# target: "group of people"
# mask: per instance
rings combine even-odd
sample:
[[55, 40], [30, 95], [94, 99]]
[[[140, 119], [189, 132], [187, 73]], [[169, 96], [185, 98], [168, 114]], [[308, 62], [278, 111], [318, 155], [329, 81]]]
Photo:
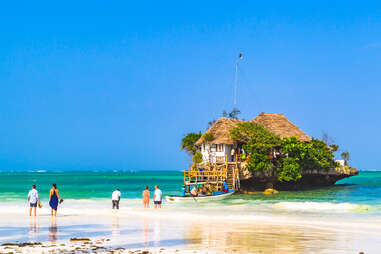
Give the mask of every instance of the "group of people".
[[[200, 186], [198, 189], [197, 184], [195, 184], [190, 192], [190, 194], [194, 197], [200, 196], [204, 196], [208, 194], [209, 190], [207, 189], [205, 185]], [[227, 193], [229, 189], [228, 186], [228, 185], [225, 180], [222, 185], [221, 191], [224, 193]], [[182, 196], [185, 196], [186, 192], [186, 189], [184, 185], [182, 191]]]
[[[162, 192], [156, 184], [155, 188], [153, 200], [154, 206], [156, 208], [161, 208], [162, 200]], [[119, 209], [119, 205], [121, 196], [121, 193], [119, 189], [116, 189], [112, 194], [112, 209]], [[149, 208], [150, 198], [150, 193], [149, 188], [147, 185], [142, 193], [143, 203], [143, 207], [145, 208]]]
[[[51, 209], [51, 214], [52, 216], [56, 216], [58, 207], [58, 204], [63, 202], [63, 198], [62, 200], [59, 195], [59, 191], [56, 184], [52, 184], [52, 188], [50, 189], [49, 196], [49, 205]], [[34, 210], [34, 216], [36, 216], [36, 210], [37, 206], [41, 208], [42, 206], [40, 202], [40, 201], [37, 189], [36, 190], [36, 185], [33, 185], [31, 190], [29, 191], [27, 199], [29, 203], [30, 208], [29, 211], [29, 215], [32, 216], [32, 210]]]
[[[51, 215], [56, 216], [58, 207], [58, 204], [62, 203], [63, 199], [60, 198], [58, 189], [56, 184], [52, 184], [52, 187], [49, 193], [49, 205], [51, 209]], [[40, 202], [39, 195], [35, 185], [33, 185], [31, 190], [29, 191], [27, 199], [30, 207], [29, 211], [29, 215], [32, 216], [32, 210], [34, 210], [34, 216], [36, 216], [36, 209], [37, 207], [41, 208], [42, 206]], [[161, 208], [162, 201], [163, 195], [162, 197], [162, 192], [156, 184], [155, 188], [153, 200], [154, 206], [156, 208]], [[119, 205], [121, 196], [121, 192], [118, 188], [112, 194], [112, 209], [119, 209]], [[149, 188], [150, 187], [146, 186], [142, 194], [143, 200], [143, 208], [149, 208], [150, 198], [150, 193]]]

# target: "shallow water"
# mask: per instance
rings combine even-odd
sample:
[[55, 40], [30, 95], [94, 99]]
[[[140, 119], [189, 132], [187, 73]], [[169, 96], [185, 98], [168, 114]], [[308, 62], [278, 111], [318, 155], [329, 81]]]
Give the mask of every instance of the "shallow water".
[[[360, 175], [341, 181], [332, 187], [308, 191], [282, 192], [278, 195], [268, 196], [258, 193], [251, 195], [235, 195], [223, 201], [209, 203], [165, 204], [161, 211], [141, 209], [141, 191], [146, 184], [152, 188], [157, 183], [165, 195], [178, 194], [182, 179], [182, 172], [0, 172], [0, 243], [11, 241], [49, 241], [56, 242], [65, 241], [71, 237], [91, 237], [96, 238], [107, 237], [111, 239], [110, 245], [134, 248], [159, 246], [190, 249], [194, 248], [243, 253], [354, 253], [367, 250], [369, 254], [374, 250], [381, 248], [381, 214], [380, 210], [381, 172], [360, 172]], [[35, 220], [27, 216], [28, 206], [25, 196], [33, 183], [37, 184], [44, 207], [38, 210], [40, 216]], [[56, 222], [50, 218], [47, 201], [50, 185], [53, 181], [57, 183], [61, 194], [65, 201], [59, 208]], [[122, 190], [121, 210], [116, 214], [111, 213], [110, 194], [116, 186]]]
[[[141, 192], [147, 184], [152, 191], [155, 184], [160, 186], [164, 195], [179, 194], [182, 182], [182, 172], [165, 171], [127, 172], [120, 172], [0, 172], [0, 207], [17, 203], [25, 202], [27, 194], [32, 184], [36, 184], [42, 201], [46, 203], [52, 183], [57, 183], [62, 199], [91, 200], [109, 199], [113, 190], [118, 187], [122, 193], [122, 198], [132, 199], [128, 202], [134, 205], [141, 197]], [[233, 206], [241, 205], [251, 209], [274, 209], [274, 211], [306, 212], [331, 213], [347, 211], [347, 212], [372, 214], [376, 215], [381, 213], [381, 172], [362, 172], [357, 176], [341, 180], [335, 186], [307, 191], [283, 191], [277, 195], [265, 195], [258, 193], [251, 195], [235, 195], [223, 201], [216, 205]]]

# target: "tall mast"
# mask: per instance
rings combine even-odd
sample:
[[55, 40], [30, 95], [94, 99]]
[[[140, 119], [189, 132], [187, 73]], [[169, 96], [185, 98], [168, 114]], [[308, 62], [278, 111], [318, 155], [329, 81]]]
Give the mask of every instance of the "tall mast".
[[235, 67], [235, 71], [234, 88], [234, 109], [236, 109], [237, 99], [236, 101], [237, 94], [238, 78], [238, 66], [239, 60], [243, 59], [243, 55], [244, 54], [240, 53], [237, 58], [236, 61]]

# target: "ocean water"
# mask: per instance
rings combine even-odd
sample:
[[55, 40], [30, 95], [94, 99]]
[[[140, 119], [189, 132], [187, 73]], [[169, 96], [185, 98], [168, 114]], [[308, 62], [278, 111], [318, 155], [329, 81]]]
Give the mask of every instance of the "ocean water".
[[[146, 185], [153, 191], [155, 185], [159, 185], [165, 195], [180, 194], [183, 173], [178, 171], [114, 172], [51, 172], [39, 171], [37, 172], [0, 172], [0, 207], [5, 207], [12, 204], [26, 203], [26, 196], [32, 184], [36, 184], [42, 201], [47, 202], [52, 182], [56, 183], [59, 189], [61, 197], [65, 200], [70, 200], [74, 204], [93, 201], [104, 202], [111, 197], [112, 192], [116, 187], [121, 190], [124, 203], [133, 206], [140, 206], [141, 193]], [[325, 213], [329, 214], [341, 212], [368, 215], [381, 215], [381, 171], [361, 171], [359, 175], [341, 180], [331, 187], [307, 191], [283, 191], [276, 195], [265, 195], [259, 192], [251, 195], [235, 195], [225, 200], [212, 204], [187, 204], [200, 206], [217, 207], [223, 206], [236, 208], [242, 207], [248, 210], [257, 212], [294, 213], [315, 213], [320, 214]]]
[[[173, 247], [183, 249], [207, 249], [219, 252], [260, 253], [357, 253], [361, 251], [367, 253], [377, 253], [381, 247], [381, 172], [361, 172], [356, 176], [342, 180], [332, 187], [306, 191], [282, 191], [278, 194], [267, 196], [260, 192], [249, 195], [234, 195], [222, 201], [204, 203], [192, 202], [185, 204], [163, 203], [163, 209], [142, 209], [141, 192], [148, 185], [151, 191], [158, 184], [164, 195], [180, 194], [183, 172], [166, 171], [134, 172], [40, 172], [0, 172], [0, 243], [17, 241], [24, 242], [49, 241], [53, 243], [64, 242], [73, 237], [109, 238], [111, 246], [134, 248], [155, 247]], [[39, 209], [37, 218], [28, 217], [29, 208], [26, 198], [32, 184], [36, 184], [44, 207]], [[48, 202], [49, 191], [52, 183], [56, 183], [64, 202], [58, 207], [58, 218], [51, 217]], [[111, 192], [117, 187], [122, 191], [121, 209], [116, 213], [111, 210]]]

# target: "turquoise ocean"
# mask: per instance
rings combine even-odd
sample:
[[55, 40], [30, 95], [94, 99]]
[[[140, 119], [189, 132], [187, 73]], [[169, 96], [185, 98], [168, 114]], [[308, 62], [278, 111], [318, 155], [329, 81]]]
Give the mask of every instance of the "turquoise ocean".
[[[64, 242], [73, 237], [89, 237], [93, 239], [107, 238], [111, 239], [108, 245], [129, 248], [164, 247], [176, 246], [176, 248], [202, 249], [206, 246], [219, 250], [239, 248], [240, 253], [259, 253], [259, 250], [269, 250], [261, 253], [356, 253], [363, 251], [367, 253], [377, 253], [381, 245], [381, 171], [360, 171], [359, 175], [344, 179], [329, 187], [306, 191], [283, 191], [275, 195], [265, 195], [260, 192], [252, 194], [238, 194], [221, 201], [208, 202], [170, 203], [164, 201], [162, 209], [142, 209], [141, 192], [148, 185], [152, 195], [155, 184], [160, 187], [164, 195], [179, 195], [182, 185], [183, 173], [179, 171], [126, 171], [70, 172], [30, 171], [28, 172], [0, 172], [0, 244], [7, 242], [38, 242], [43, 241]], [[33, 184], [36, 184], [43, 206], [38, 212], [37, 219], [28, 216], [29, 209], [27, 195]], [[49, 191], [52, 183], [56, 183], [64, 202], [59, 206], [57, 219], [51, 217], [48, 202]], [[118, 187], [122, 193], [121, 206], [118, 212], [111, 211], [111, 192]], [[294, 248], [302, 251], [284, 252], [284, 248]]]
[[[159, 185], [165, 195], [179, 194], [182, 184], [183, 173], [179, 171], [149, 171], [141, 172], [137, 171], [89, 172], [67, 172], [32, 171], [28, 172], [0, 172], [0, 203], [2, 208], [8, 204], [26, 202], [26, 196], [32, 184], [36, 184], [42, 201], [47, 202], [50, 188], [52, 183], [56, 183], [64, 200], [74, 200], [99, 201], [110, 199], [112, 191], [117, 188], [121, 189], [123, 199], [128, 200], [123, 203], [133, 206], [140, 205], [139, 201], [143, 188], [148, 185], [151, 191], [155, 185]], [[276, 195], [264, 195], [260, 192], [249, 195], [235, 195], [217, 204], [227, 206], [241, 205], [257, 211], [266, 211], [270, 208], [276, 212], [302, 212], [344, 212], [374, 216], [381, 216], [381, 171], [360, 171], [359, 175], [338, 181], [335, 186], [306, 191], [283, 191]]]

